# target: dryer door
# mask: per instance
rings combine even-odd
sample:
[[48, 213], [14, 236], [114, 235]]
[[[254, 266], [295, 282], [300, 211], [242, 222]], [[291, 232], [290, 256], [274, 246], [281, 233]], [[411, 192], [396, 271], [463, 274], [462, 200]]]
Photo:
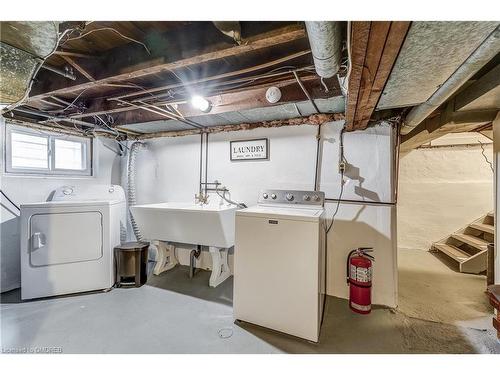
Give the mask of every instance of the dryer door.
[[29, 225], [30, 241], [29, 249], [30, 261], [31, 266], [36, 267], [96, 260], [103, 256], [103, 218], [101, 212], [97, 211], [88, 211], [86, 212], [68, 212], [35, 214], [30, 217]]

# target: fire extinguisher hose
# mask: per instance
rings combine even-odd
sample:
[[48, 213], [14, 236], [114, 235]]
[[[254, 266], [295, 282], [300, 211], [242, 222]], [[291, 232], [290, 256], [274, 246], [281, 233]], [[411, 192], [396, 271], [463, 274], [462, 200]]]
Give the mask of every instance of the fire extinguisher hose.
[[346, 279], [348, 285], [350, 282], [350, 260], [353, 254], [357, 252], [358, 250], [359, 249], [355, 249], [351, 251], [350, 251], [347, 258], [346, 267]]

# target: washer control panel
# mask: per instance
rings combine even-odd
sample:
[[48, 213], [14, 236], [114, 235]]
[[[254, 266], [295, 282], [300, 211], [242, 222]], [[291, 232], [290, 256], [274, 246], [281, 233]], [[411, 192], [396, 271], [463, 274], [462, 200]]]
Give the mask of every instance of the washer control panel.
[[312, 191], [290, 190], [262, 190], [259, 196], [258, 202], [259, 204], [272, 203], [295, 204], [300, 204], [320, 206], [324, 206], [325, 196], [323, 192], [319, 191]]

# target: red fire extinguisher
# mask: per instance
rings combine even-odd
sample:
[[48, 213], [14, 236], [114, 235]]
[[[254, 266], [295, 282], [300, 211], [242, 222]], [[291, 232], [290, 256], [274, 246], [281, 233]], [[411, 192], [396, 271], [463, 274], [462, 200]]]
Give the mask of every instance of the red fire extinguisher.
[[372, 261], [374, 261], [374, 257], [366, 253], [374, 251], [372, 248], [362, 247], [351, 251], [348, 256], [347, 261], [347, 282], [349, 285], [349, 305], [352, 311], [362, 314], [367, 314], [371, 312], [371, 298], [372, 276]]

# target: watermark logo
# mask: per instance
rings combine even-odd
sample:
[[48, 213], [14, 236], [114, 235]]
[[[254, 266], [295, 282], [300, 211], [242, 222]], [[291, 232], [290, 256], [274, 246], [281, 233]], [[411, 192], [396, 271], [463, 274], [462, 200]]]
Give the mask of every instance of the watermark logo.
[[19, 347], [5, 348], [3, 346], [1, 350], [2, 354], [62, 354], [63, 352], [62, 347]]

